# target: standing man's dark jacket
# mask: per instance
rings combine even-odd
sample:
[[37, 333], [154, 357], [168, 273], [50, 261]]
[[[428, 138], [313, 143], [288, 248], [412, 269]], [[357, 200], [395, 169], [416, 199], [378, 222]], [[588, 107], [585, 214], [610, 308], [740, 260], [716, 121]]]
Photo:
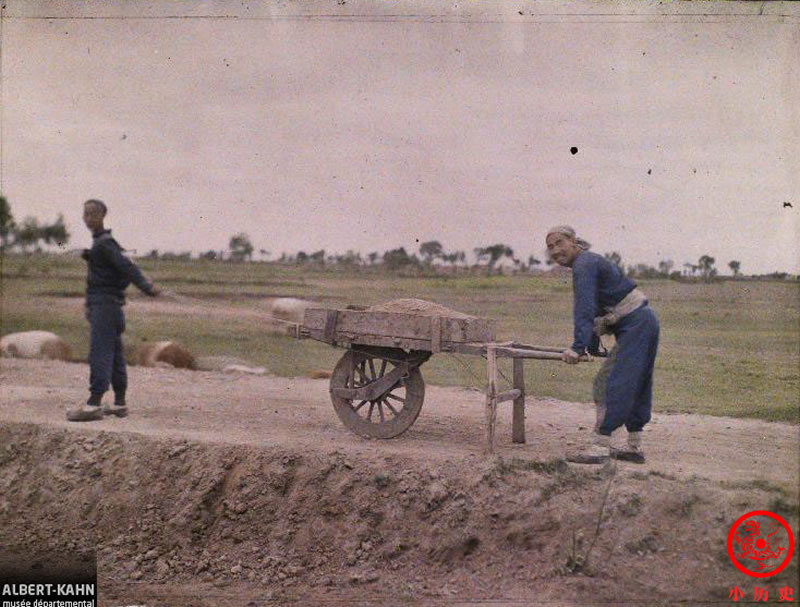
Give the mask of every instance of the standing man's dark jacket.
[[88, 268], [86, 302], [87, 306], [109, 303], [124, 305], [125, 301], [124, 291], [131, 282], [148, 295], [153, 295], [153, 284], [145, 277], [137, 266], [122, 253], [122, 249], [115, 239], [111, 236], [111, 230], [103, 230], [94, 234], [91, 249], [85, 249], [83, 257], [88, 261]]

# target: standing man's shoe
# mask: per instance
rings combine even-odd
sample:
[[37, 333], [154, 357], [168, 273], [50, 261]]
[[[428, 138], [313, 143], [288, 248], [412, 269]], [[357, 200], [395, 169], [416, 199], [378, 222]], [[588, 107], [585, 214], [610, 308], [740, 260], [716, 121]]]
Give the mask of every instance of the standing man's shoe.
[[102, 395], [98, 395], [92, 394], [86, 404], [73, 408], [68, 409], [66, 413], [66, 419], [73, 422], [94, 421], [103, 419], [103, 412], [101, 406]]
[[113, 405], [105, 405], [103, 411], [104, 415], [111, 415], [122, 418], [128, 416], [128, 409], [124, 395], [122, 396], [116, 395], [115, 400]]
[[646, 460], [642, 448], [642, 431], [628, 432], [627, 447], [625, 450], [615, 450], [612, 454], [614, 458], [622, 461], [626, 461], [639, 464], [644, 464]]

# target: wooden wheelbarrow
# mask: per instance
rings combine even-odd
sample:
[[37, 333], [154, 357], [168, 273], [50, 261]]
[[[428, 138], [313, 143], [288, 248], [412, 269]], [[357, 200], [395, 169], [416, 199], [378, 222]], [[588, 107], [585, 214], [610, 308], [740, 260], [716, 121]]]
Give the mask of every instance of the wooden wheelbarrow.
[[[425, 385], [420, 368], [433, 354], [444, 352], [484, 356], [487, 360], [486, 412], [488, 450], [493, 453], [498, 403], [513, 400], [512, 427], [512, 442], [525, 444], [525, 397], [523, 360], [528, 359], [561, 360], [561, 349], [510, 342], [495, 343], [494, 323], [486, 319], [443, 316], [427, 316], [394, 312], [310, 308], [305, 311], [303, 322], [291, 332], [300, 339], [308, 338], [347, 349], [335, 367], [330, 380], [330, 393], [335, 411], [346, 427], [359, 436], [377, 439], [394, 438], [409, 429], [418, 417], [424, 401]], [[513, 362], [513, 389], [502, 392], [497, 391], [497, 358], [511, 358]]]

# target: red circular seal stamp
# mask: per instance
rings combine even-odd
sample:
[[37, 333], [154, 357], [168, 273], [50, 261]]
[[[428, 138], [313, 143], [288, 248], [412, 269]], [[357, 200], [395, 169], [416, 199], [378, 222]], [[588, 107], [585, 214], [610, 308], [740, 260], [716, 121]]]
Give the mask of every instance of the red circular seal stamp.
[[769, 511], [757, 510], [743, 515], [732, 524], [727, 539], [727, 550], [732, 563], [741, 572], [751, 577], [764, 578], [777, 574], [787, 566], [792, 558], [794, 547], [794, 539], [791, 529], [783, 518]]

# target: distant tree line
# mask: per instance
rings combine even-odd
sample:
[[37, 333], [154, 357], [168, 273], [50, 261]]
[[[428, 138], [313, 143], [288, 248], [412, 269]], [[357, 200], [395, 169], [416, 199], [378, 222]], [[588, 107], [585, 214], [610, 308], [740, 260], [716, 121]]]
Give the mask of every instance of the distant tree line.
[[[375, 250], [364, 256], [352, 249], [342, 254], [328, 253], [323, 249], [308, 253], [303, 250], [293, 254], [282, 253], [276, 261], [280, 263], [317, 267], [332, 266], [341, 268], [365, 266], [378, 267], [392, 272], [407, 271], [422, 273], [451, 273], [458, 270], [484, 271], [488, 275], [507, 273], [535, 273], [541, 271], [542, 262], [531, 254], [526, 261], [516, 256], [512, 248], [502, 243], [473, 248], [475, 262], [469, 265], [466, 252], [461, 250], [448, 252], [438, 239], [420, 243], [418, 252], [408, 252], [403, 246], [380, 253]], [[41, 245], [57, 245], [63, 248], [69, 241], [70, 237], [61, 214], [52, 224], [40, 223], [36, 218], [28, 216], [19, 225], [14, 219], [7, 199], [0, 195], [0, 250], [16, 250], [24, 253], [42, 250]], [[641, 263], [625, 265], [618, 251], [604, 253], [605, 258], [619, 267], [626, 276], [637, 279], [660, 279], [713, 281], [719, 277], [715, 258], [707, 254], [702, 255], [696, 263], [685, 262], [679, 271], [671, 259], [662, 259], [656, 267]], [[248, 234], [240, 232], [230, 237], [227, 250], [209, 250], [199, 254], [198, 259], [212, 261], [252, 262], [256, 250]], [[192, 260], [191, 252], [160, 252], [155, 248], [142, 257], [150, 259], [173, 260]], [[732, 260], [727, 263], [735, 279], [741, 275], [741, 261]], [[791, 276], [784, 272], [774, 272], [754, 277], [777, 279], [785, 279]], [[260, 261], [270, 261], [271, 252], [262, 248], [257, 253]], [[544, 251], [544, 264], [550, 268], [554, 263]]]
[[[458, 268], [484, 269], [487, 276], [510, 271], [514, 273], [538, 272], [542, 262], [531, 254], [526, 262], [515, 256], [513, 248], [501, 243], [473, 249], [475, 263], [469, 266], [465, 251], [447, 252], [439, 240], [423, 241], [419, 246], [418, 253], [409, 253], [404, 247], [388, 250], [382, 253], [375, 251], [362, 257], [361, 253], [350, 250], [343, 254], [327, 254], [324, 249], [309, 253], [300, 251], [293, 255], [284, 253], [276, 260], [280, 263], [322, 267], [327, 265], [341, 267], [366, 266], [380, 266], [389, 271], [413, 270], [433, 272], [452, 270]], [[700, 257], [697, 263], [684, 263], [684, 271], [674, 270], [675, 264], [671, 259], [662, 259], [656, 267], [641, 263], [625, 265], [618, 251], [604, 253], [605, 258], [617, 265], [627, 277], [642, 279], [698, 279], [712, 282], [718, 275], [715, 258], [707, 254]], [[241, 262], [251, 260], [254, 249], [247, 234], [239, 233], [230, 238], [228, 259]], [[735, 278], [740, 275], [741, 263], [736, 259], [727, 263]], [[211, 251], [201, 256], [207, 259], [224, 259], [224, 252]], [[545, 263], [548, 267], [553, 265], [545, 250]], [[497, 264], [506, 259], [509, 263], [502, 269]], [[262, 257], [269, 257], [269, 251], [260, 249]]]
[[[716, 259], [707, 254], [703, 254], [696, 263], [687, 262], [683, 264], [683, 271], [673, 270], [674, 262], [669, 259], [660, 261], [657, 268], [646, 264], [628, 265], [625, 270], [626, 275], [633, 278], [652, 279], [662, 279], [667, 278], [675, 280], [690, 278], [709, 282], [718, 277], [718, 272], [715, 266]], [[734, 277], [739, 277], [741, 268], [741, 262], [737, 260], [731, 260], [728, 265], [732, 272]], [[618, 253], [613, 253], [617, 264], [622, 268], [621, 259]], [[609, 259], [609, 254], [605, 255]]]

